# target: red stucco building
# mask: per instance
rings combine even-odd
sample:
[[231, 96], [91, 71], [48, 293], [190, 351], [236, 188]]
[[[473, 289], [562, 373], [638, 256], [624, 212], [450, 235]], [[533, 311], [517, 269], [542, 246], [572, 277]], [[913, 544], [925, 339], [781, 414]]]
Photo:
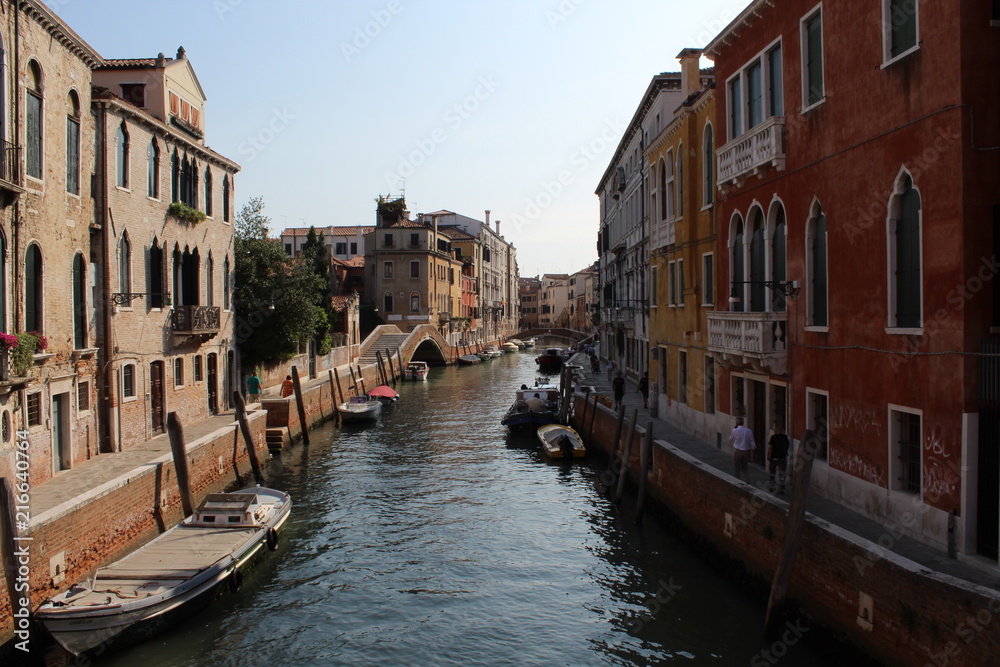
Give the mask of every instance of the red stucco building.
[[715, 127], [718, 189], [717, 311], [709, 316], [709, 348], [717, 362], [720, 413], [745, 416], [760, 444], [778, 424], [798, 440], [806, 429], [815, 430], [824, 446], [814, 471], [814, 490], [885, 522], [891, 535], [905, 534], [945, 547], [952, 513], [957, 552], [997, 560], [1000, 517], [1000, 361], [981, 352], [1000, 351], [1000, 292], [996, 285], [1000, 239], [1000, 59], [1000, 19], [991, 0], [837, 0], [756, 0], [705, 48], [715, 62], [718, 100]]

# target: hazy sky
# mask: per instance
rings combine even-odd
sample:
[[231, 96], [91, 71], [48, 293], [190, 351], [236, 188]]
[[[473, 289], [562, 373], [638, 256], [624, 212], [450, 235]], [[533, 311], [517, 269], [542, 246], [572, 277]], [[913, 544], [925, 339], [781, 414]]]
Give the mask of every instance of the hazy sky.
[[676, 56], [683, 47], [702, 47], [748, 4], [748, 0], [347, 0], [282, 2], [258, 0], [50, 0], [49, 7], [105, 58], [173, 56], [182, 44], [208, 96], [205, 124], [207, 145], [243, 166], [236, 180], [236, 210], [252, 196], [263, 196], [276, 233], [284, 227], [373, 224], [376, 196], [403, 190], [412, 213], [447, 209], [482, 220], [486, 208], [501, 222], [501, 233], [517, 247], [521, 275], [576, 272], [595, 260], [600, 207], [594, 191], [652, 76], [663, 71], [679, 71]]

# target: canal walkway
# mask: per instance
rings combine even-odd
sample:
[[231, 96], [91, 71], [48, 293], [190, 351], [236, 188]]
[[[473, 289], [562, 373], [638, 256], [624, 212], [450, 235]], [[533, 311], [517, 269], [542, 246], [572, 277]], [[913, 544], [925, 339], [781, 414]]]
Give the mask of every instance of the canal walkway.
[[[113, 484], [117, 479], [170, 453], [169, 437], [165, 434], [122, 452], [101, 455], [80, 464], [31, 489], [32, 525], [51, 518], [103, 486]], [[882, 546], [929, 569], [994, 589], [1000, 589], [1000, 575], [986, 566], [980, 567], [972, 563], [950, 558], [946, 554], [911, 538], [892, 533], [884, 526], [836, 503], [813, 494], [809, 498], [806, 509], [817, 517], [874, 543]], [[666, 442], [726, 474], [732, 474], [732, 459], [731, 455], [661, 419], [652, 418], [633, 382], [628, 381], [624, 401], [627, 417], [637, 408], [640, 427], [652, 421], [654, 438]], [[235, 420], [234, 412], [229, 411], [198, 422], [183, 424], [185, 440], [190, 442], [224, 428], [231, 428]], [[583, 384], [593, 386], [601, 395], [612, 395], [611, 384], [604, 371], [593, 373], [589, 370], [589, 361], [579, 353], [572, 361], [584, 367], [586, 379]], [[750, 464], [750, 483], [760, 489], [767, 489], [768, 473], [760, 466]], [[328, 381], [322, 376], [303, 383], [304, 388]]]
[[[891, 532], [887, 527], [839, 504], [811, 493], [806, 504], [808, 513], [932, 570], [1000, 591], [1000, 573], [988, 569], [988, 564], [982, 566], [950, 558], [947, 554], [914, 539]], [[715, 469], [733, 475], [732, 455], [664, 420], [651, 417], [649, 409], [643, 407], [643, 401], [635, 383], [627, 380], [623, 403], [626, 407], [625, 415], [628, 420], [634, 409], [638, 409], [637, 423], [643, 427], [652, 422], [654, 439], [664, 441]], [[570, 361], [583, 367], [586, 378], [582, 384], [592, 386], [600, 395], [613, 396], [611, 384], [604, 369], [597, 373], [591, 372], [589, 358], [579, 352]], [[759, 489], [767, 491], [769, 476], [764, 467], [750, 463], [750, 484]], [[789, 477], [786, 497], [790, 499], [792, 481]]]

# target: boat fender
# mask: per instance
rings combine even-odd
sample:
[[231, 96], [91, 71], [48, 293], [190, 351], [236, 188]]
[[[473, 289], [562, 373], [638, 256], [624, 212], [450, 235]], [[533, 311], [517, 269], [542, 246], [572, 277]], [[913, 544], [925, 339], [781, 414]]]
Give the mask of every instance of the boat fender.
[[273, 528], [269, 528], [266, 534], [266, 540], [269, 551], [275, 551], [278, 546], [278, 536], [277, 531]]
[[241, 591], [243, 580], [243, 575], [240, 569], [234, 569], [228, 580], [230, 592], [235, 593]]

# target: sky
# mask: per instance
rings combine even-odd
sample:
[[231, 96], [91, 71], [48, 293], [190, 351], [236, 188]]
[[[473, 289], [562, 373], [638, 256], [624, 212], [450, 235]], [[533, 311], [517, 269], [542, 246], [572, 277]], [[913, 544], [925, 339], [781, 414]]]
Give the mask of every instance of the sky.
[[251, 197], [263, 197], [276, 236], [284, 227], [374, 225], [377, 196], [404, 194], [411, 214], [447, 209], [482, 221], [488, 208], [506, 240], [516, 246], [520, 276], [577, 272], [595, 261], [600, 202], [594, 192], [653, 75], [680, 69], [676, 56], [684, 47], [703, 47], [748, 5], [749, 0], [309, 0], [281, 3], [272, 0], [51, 0], [46, 4], [104, 58], [173, 57], [182, 45], [206, 93], [205, 131], [208, 147], [242, 165], [235, 191], [237, 212]]

